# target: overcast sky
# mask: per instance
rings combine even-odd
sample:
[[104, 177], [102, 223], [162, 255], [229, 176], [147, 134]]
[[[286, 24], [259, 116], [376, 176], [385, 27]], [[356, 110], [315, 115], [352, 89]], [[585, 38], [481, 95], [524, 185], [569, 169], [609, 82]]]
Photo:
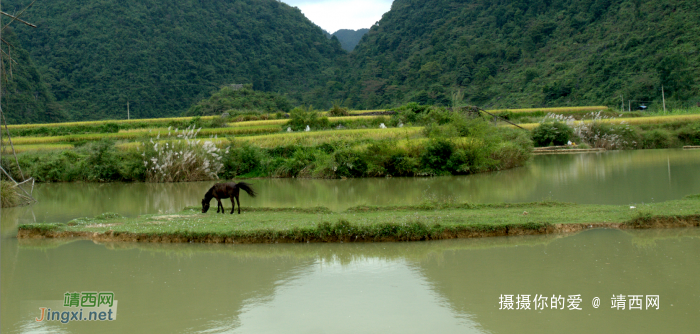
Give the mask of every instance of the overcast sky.
[[382, 15], [390, 9], [393, 0], [283, 0], [281, 1], [294, 7], [298, 7], [307, 18], [328, 32], [333, 33], [340, 29], [351, 29], [355, 30], [363, 28], [370, 28], [373, 24], [381, 19]]

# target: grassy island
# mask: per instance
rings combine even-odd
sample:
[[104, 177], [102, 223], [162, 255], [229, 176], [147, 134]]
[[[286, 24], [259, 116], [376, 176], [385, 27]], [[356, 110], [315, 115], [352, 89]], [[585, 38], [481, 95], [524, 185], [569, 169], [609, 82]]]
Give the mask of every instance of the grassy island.
[[326, 208], [244, 208], [241, 214], [218, 214], [214, 211], [203, 214], [200, 207], [189, 207], [178, 213], [172, 214], [143, 215], [129, 218], [108, 212], [97, 217], [76, 219], [66, 223], [44, 223], [19, 226], [18, 238], [62, 238], [79, 237], [102, 241], [177, 242], [237, 243], [410, 241], [495, 236], [573, 232], [590, 228], [655, 228], [700, 226], [700, 194], [679, 200], [648, 204], [632, 207], [625, 205], [579, 205], [570, 203], [550, 202], [483, 204], [429, 202], [416, 206], [394, 207], [356, 207], [340, 212], [334, 212]]

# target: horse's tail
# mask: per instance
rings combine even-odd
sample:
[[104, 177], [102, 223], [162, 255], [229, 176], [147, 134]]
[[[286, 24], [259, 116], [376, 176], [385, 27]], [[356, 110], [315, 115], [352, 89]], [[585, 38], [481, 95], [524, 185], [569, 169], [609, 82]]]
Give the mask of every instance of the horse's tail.
[[256, 193], [252, 188], [250, 184], [244, 182], [240, 182], [236, 184], [236, 188], [237, 187], [243, 190], [247, 193], [252, 197], [256, 197]]

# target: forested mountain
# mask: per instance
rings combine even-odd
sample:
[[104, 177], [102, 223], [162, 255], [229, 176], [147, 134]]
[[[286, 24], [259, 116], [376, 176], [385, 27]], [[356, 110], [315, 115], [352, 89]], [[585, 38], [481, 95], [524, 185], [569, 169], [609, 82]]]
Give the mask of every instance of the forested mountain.
[[[23, 49], [12, 28], [8, 28], [3, 31], [2, 38], [13, 46], [11, 49], [3, 48], [7, 54], [2, 56], [6, 75], [2, 83], [2, 109], [8, 124], [60, 122], [67, 119], [66, 115], [61, 111], [52, 94], [47, 88], [27, 51]], [[9, 60], [8, 55], [12, 57], [13, 62]]]
[[[34, 63], [39, 73], [29, 74], [37, 88], [13, 88], [21, 100], [25, 107], [17, 120], [35, 122], [61, 118], [60, 110], [73, 119], [125, 118], [128, 100], [132, 118], [176, 116], [230, 84], [251, 84], [255, 91], [273, 93], [293, 105], [310, 104], [317, 108], [328, 108], [333, 100], [343, 100], [346, 106], [357, 108], [387, 107], [413, 101], [425, 104], [449, 104], [454, 92], [463, 92], [465, 102], [485, 107], [513, 107], [620, 104], [621, 100], [660, 101], [662, 85], [669, 106], [698, 103], [700, 81], [700, 3], [696, 1], [659, 0], [395, 0], [390, 11], [364, 35], [352, 53], [343, 51], [338, 35], [326, 38], [323, 30], [304, 17], [300, 10], [274, 0], [152, 0], [132, 1], [104, 0], [40, 0], [22, 17], [39, 25], [37, 30], [16, 26], [19, 42], [28, 52], [26, 64]], [[5, 0], [3, 10], [14, 13], [30, 0]], [[23, 92], [36, 91], [34, 103]], [[41, 88], [40, 76], [44, 81], [48, 90]], [[51, 107], [54, 95], [59, 107]], [[27, 107], [36, 102], [45, 107]], [[43, 116], [33, 110], [47, 110]]]
[[359, 42], [364, 35], [370, 30], [368, 29], [360, 29], [356, 30], [346, 29], [341, 29], [331, 34], [338, 39], [341, 44], [342, 48], [348, 51], [353, 51], [355, 47]]
[[[324, 70], [330, 67], [334, 59], [345, 54], [336, 39], [327, 39], [321, 29], [304, 17], [300, 10], [274, 0], [151, 0], [129, 1], [107, 0], [39, 0], [22, 17], [38, 25], [37, 29], [16, 28], [21, 42], [30, 53], [45, 81], [63, 109], [74, 119], [126, 118], [126, 105], [129, 100], [132, 118], [175, 116], [226, 84], [252, 84], [255, 90], [283, 92], [294, 101], [313, 101], [313, 87], [325, 86]], [[11, 13], [26, 4], [29, 0], [5, 0], [2, 9]]]
[[351, 106], [369, 108], [392, 105], [408, 101], [433, 104], [448, 104], [454, 91], [463, 90], [466, 102], [489, 107], [521, 107], [551, 105], [620, 105], [622, 94], [625, 100], [660, 101], [662, 84], [669, 104], [698, 100], [700, 51], [700, 2], [674, 0], [395, 0], [391, 9], [363, 38], [350, 57], [346, 67], [338, 69], [341, 84], [326, 86], [325, 94], [331, 99], [346, 99]]

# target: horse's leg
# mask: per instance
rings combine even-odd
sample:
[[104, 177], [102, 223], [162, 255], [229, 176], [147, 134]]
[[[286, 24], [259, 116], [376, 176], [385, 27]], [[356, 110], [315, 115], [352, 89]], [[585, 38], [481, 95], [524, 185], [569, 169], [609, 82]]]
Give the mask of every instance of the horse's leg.
[[240, 205], [239, 196], [236, 196], [236, 200], [238, 203], [238, 214], [240, 214]]
[[232, 194], [230, 197], [232, 204], [232, 209], [230, 213], [231, 214], [233, 214], [235, 207], [234, 197]]
[[217, 212], [218, 214], [220, 209], [221, 211], [221, 213], [225, 213], [223, 205], [220, 199], [218, 197], [217, 199], [218, 204], [217, 207]]

